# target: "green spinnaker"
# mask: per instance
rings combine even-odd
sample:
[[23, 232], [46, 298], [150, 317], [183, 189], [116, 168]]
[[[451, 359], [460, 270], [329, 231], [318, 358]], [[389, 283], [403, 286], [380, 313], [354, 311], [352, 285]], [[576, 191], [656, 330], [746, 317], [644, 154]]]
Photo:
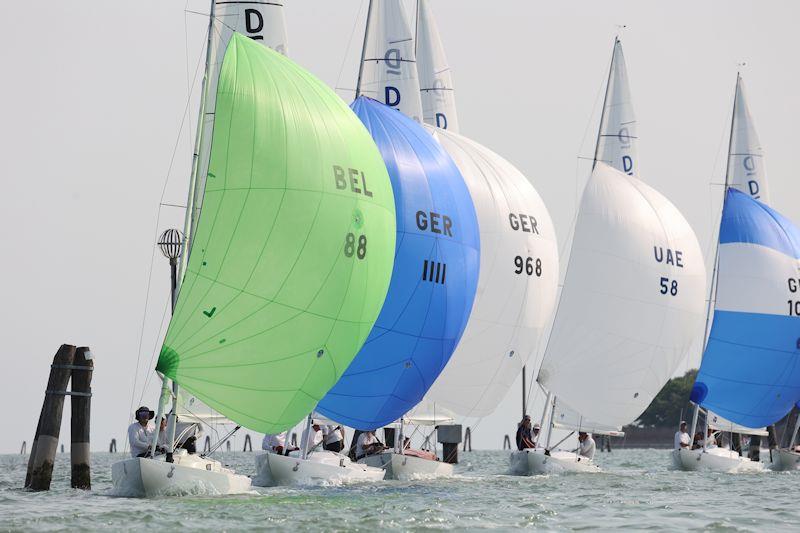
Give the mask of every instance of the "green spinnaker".
[[156, 368], [217, 411], [246, 428], [267, 433], [283, 431], [307, 415], [343, 373], [364, 342], [382, 306], [390, 280], [395, 246], [395, 211], [391, 184], [381, 156], [361, 122], [331, 89], [287, 58], [236, 33], [227, 48], [220, 72], [209, 171], [200, 214], [174, 314]]

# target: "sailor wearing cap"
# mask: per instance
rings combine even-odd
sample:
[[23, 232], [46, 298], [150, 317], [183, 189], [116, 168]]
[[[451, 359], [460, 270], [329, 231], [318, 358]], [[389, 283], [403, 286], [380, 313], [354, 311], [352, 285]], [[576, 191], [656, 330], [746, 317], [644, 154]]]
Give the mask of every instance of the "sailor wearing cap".
[[[134, 414], [136, 421], [129, 426], [128, 431], [128, 435], [129, 445], [132, 457], [145, 457], [149, 455], [149, 451], [152, 441], [152, 436], [155, 430], [154, 423], [151, 421], [156, 414], [146, 406], [141, 406]], [[157, 447], [157, 452], [160, 451]]]
[[674, 438], [674, 449], [689, 448], [691, 444], [691, 438], [687, 430], [687, 425], [686, 421], [681, 421], [679, 431], [676, 432]]
[[532, 440], [534, 444], [534, 447], [538, 446], [539, 442], [540, 430], [540, 425], [541, 424], [537, 423], [533, 425], [532, 432]]

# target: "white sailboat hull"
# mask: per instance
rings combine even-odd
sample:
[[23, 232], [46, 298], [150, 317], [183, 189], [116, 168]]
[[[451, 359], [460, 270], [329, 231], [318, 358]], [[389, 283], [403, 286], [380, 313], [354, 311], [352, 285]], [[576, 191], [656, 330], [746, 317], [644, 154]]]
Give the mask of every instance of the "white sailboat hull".
[[176, 455], [173, 463], [168, 463], [162, 458], [131, 458], [115, 463], [112, 467], [113, 494], [117, 496], [132, 497], [146, 497], [192, 495], [225, 495], [245, 493], [251, 489], [251, 481], [249, 477], [236, 474], [232, 470], [225, 468], [217, 461], [194, 455]]
[[783, 471], [800, 470], [800, 453], [783, 448], [772, 453], [776, 457], [771, 469], [778, 471]]
[[351, 462], [349, 458], [343, 455], [328, 451], [319, 451], [309, 454], [305, 460], [296, 455], [285, 456], [272, 453], [264, 453], [256, 456], [256, 475], [252, 482], [259, 486], [337, 484], [355, 482], [372, 482], [382, 480], [385, 475], [385, 470], [358, 463]]
[[551, 451], [549, 455], [544, 454], [544, 449], [539, 448], [535, 449], [527, 449], [512, 452], [510, 460], [512, 474], [517, 475], [551, 474], [572, 473], [598, 473], [602, 470], [590, 460], [579, 456], [572, 452], [557, 450]]
[[405, 481], [446, 477], [452, 477], [454, 469], [453, 465], [445, 462], [395, 453], [389, 451], [361, 458], [358, 463], [386, 470], [386, 479], [393, 479]]
[[688, 471], [707, 471], [725, 473], [759, 472], [764, 470], [764, 463], [752, 461], [746, 457], [742, 457], [736, 452], [723, 448], [700, 449], [692, 450], [684, 448], [672, 452], [673, 463], [676, 469]]

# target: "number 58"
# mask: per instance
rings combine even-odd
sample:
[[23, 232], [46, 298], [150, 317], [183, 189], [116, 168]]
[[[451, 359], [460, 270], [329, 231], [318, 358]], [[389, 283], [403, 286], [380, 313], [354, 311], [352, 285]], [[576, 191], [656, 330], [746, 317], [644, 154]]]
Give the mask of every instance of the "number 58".
[[677, 295], [678, 291], [678, 284], [677, 280], [670, 280], [666, 277], [660, 277], [660, 294], [666, 294], [668, 293], [673, 296]]

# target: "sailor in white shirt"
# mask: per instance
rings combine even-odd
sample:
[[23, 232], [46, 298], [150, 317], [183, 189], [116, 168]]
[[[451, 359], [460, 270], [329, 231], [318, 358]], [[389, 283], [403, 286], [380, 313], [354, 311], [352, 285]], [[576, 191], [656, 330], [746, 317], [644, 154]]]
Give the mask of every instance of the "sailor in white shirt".
[[323, 434], [323, 446], [325, 450], [338, 453], [342, 451], [344, 447], [344, 429], [339, 425], [329, 425], [324, 426], [322, 430]]
[[701, 446], [705, 447], [707, 449], [716, 448], [717, 444], [713, 429], [709, 427], [707, 430], [707, 434], [705, 442], [701, 442]]
[[[155, 413], [145, 406], [141, 406], [135, 413], [136, 422], [132, 423], [128, 429], [128, 437], [129, 445], [132, 457], [146, 457], [150, 448], [155, 427], [154, 423], [150, 420], [154, 419]], [[164, 442], [160, 438], [159, 442]]]
[[691, 447], [691, 438], [687, 431], [687, 424], [685, 421], [681, 421], [679, 431], [676, 432], [674, 438], [674, 449], [689, 448]]
[[323, 440], [323, 436], [319, 422], [312, 420], [312, 423], [304, 432], [301, 439], [301, 449], [303, 449], [307, 452], [311, 452], [319, 447]]
[[368, 455], [378, 453], [384, 449], [384, 446], [378, 440], [373, 431], [365, 431], [358, 436], [356, 447], [356, 460], [360, 459]]
[[265, 434], [262, 444], [262, 450], [280, 454], [284, 453], [287, 431], [285, 431], [278, 434]]
[[578, 449], [575, 451], [578, 451], [580, 456], [592, 460], [594, 456], [596, 447], [595, 442], [591, 436], [587, 433], [583, 432], [579, 432], [578, 440], [580, 444]]

